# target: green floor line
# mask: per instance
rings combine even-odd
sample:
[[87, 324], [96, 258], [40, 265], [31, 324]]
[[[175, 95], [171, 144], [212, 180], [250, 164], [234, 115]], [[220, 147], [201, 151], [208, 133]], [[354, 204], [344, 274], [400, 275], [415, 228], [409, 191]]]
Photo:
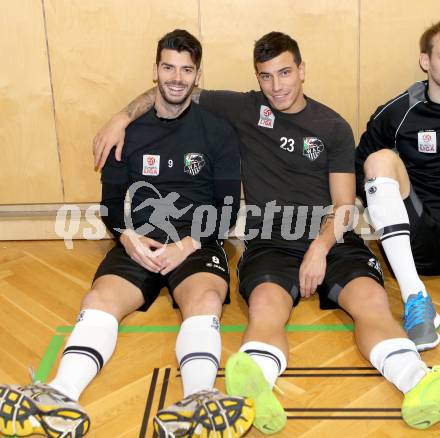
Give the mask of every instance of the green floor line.
[[[72, 332], [74, 326], [58, 326], [56, 329], [57, 334], [54, 335], [42, 359], [35, 376], [36, 380], [45, 382], [49, 375], [55, 362], [59, 352], [64, 344], [65, 338], [64, 334]], [[311, 325], [301, 325], [286, 325], [286, 332], [293, 332], [334, 331], [334, 332], [343, 331], [353, 331], [353, 324], [347, 324]], [[119, 326], [119, 333], [176, 333], [180, 330], [180, 325], [169, 325], [167, 326]], [[221, 331], [225, 333], [243, 333], [247, 325], [221, 325]]]
[[[72, 332], [74, 326], [58, 326], [56, 329], [57, 334], [54, 335], [42, 359], [35, 376], [36, 380], [45, 382], [50, 373], [55, 362], [58, 354], [64, 344], [65, 338], [64, 334]], [[317, 325], [289, 325], [286, 325], [286, 332], [296, 332], [331, 331], [336, 332], [353, 330], [353, 324], [339, 324]], [[177, 333], [181, 325], [170, 325], [168, 326], [119, 326], [119, 332], [124, 333]], [[223, 325], [220, 330], [227, 333], [242, 332], [246, 329], [246, 325]]]
[[45, 382], [56, 360], [58, 354], [60, 350], [64, 343], [65, 337], [62, 335], [54, 335], [46, 351], [35, 375], [35, 379], [38, 381]]
[[[353, 324], [339, 324], [317, 325], [286, 325], [286, 332], [299, 332], [322, 331], [353, 331]], [[176, 333], [180, 330], [180, 325], [170, 325], [168, 326], [119, 326], [119, 333]], [[244, 332], [246, 325], [221, 325], [221, 331], [227, 333], [239, 333]], [[69, 333], [73, 330], [73, 326], [58, 326], [56, 329], [57, 333]]]

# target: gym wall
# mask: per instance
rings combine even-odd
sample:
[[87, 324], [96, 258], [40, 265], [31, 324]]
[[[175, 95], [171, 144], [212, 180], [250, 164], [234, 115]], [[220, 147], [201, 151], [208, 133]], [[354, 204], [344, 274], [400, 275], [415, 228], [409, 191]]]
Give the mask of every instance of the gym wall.
[[0, 49], [3, 59], [0, 80], [0, 138], [2, 155], [0, 161], [0, 213], [23, 215], [33, 211], [47, 211], [62, 203], [92, 203], [100, 200], [99, 174], [93, 170], [91, 143], [95, 133], [111, 115], [152, 85], [152, 70], [157, 40], [165, 33], [175, 28], [185, 28], [203, 41], [204, 53], [202, 86], [212, 89], [248, 90], [258, 88], [252, 65], [253, 42], [268, 31], [277, 30], [288, 33], [298, 40], [306, 66], [306, 94], [334, 108], [349, 121], [358, 139], [370, 115], [378, 105], [391, 98], [415, 81], [425, 77], [418, 65], [418, 39], [425, 27], [440, 19], [440, 2], [435, 0], [271, 0], [170, 0], [159, 2], [148, 0], [20, 0], [16, 2], [2, 1], [0, 5]]

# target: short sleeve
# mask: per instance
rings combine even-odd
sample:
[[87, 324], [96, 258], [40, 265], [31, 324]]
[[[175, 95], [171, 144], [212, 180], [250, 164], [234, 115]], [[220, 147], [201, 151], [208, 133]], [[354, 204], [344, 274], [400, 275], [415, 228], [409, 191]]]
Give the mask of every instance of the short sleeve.
[[354, 163], [355, 145], [353, 133], [349, 124], [345, 120], [341, 119], [336, 123], [333, 138], [333, 142], [328, 152], [328, 169], [329, 173], [354, 173]]
[[240, 117], [245, 107], [246, 102], [249, 93], [229, 91], [212, 91], [202, 90], [199, 103], [202, 107], [215, 114], [229, 121], [232, 125], [236, 126], [237, 121]]

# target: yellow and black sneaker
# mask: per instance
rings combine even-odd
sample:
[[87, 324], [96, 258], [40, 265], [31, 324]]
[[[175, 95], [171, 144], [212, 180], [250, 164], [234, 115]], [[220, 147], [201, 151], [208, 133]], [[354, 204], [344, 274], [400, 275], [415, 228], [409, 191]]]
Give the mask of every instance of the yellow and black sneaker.
[[242, 397], [228, 396], [215, 389], [211, 391], [204, 390], [193, 394], [176, 403], [167, 409], [160, 410], [154, 419], [154, 428], [160, 438], [185, 438], [189, 437], [206, 438], [238, 438], [243, 436], [251, 427], [255, 417], [255, 410], [252, 400]]
[[90, 419], [77, 402], [69, 398], [48, 385], [40, 383], [34, 383], [26, 386], [8, 385], [0, 385], [0, 432], [6, 436], [27, 436], [33, 434], [39, 434], [55, 438], [81, 438], [87, 433], [90, 427]]

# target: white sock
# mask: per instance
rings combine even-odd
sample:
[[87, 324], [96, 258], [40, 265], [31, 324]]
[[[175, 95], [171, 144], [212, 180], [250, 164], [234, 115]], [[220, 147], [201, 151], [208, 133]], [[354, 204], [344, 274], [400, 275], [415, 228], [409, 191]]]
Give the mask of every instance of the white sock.
[[373, 365], [385, 378], [396, 386], [401, 391], [405, 393], [412, 389], [427, 373], [429, 370], [425, 363], [422, 361], [414, 343], [407, 338], [395, 338], [382, 341], [375, 345], [370, 352], [370, 361]]
[[182, 323], [176, 342], [176, 354], [180, 367], [183, 385], [184, 398], [185, 397], [201, 390], [211, 390], [214, 386], [216, 376], [220, 361], [221, 351], [220, 325], [218, 317], [214, 315], [201, 315], [188, 318]]
[[89, 309], [81, 311], [78, 317], [77, 322], [66, 344], [55, 379], [48, 384], [74, 400], [78, 400], [82, 392], [101, 369], [111, 356], [115, 348], [116, 344], [118, 329], [118, 321], [113, 315], [99, 310]]
[[252, 358], [260, 367], [271, 388], [273, 388], [276, 380], [284, 371], [287, 365], [287, 361], [283, 352], [278, 348], [272, 345], [266, 343], [254, 341], [250, 341], [241, 346], [240, 351], [249, 354]]
[[417, 273], [410, 244], [410, 237], [409, 220], [407, 212], [399, 190], [399, 184], [395, 179], [384, 177], [378, 177], [378, 178], [366, 181], [365, 188], [368, 206], [368, 210], [373, 226], [378, 233], [384, 250], [395, 275], [400, 288], [403, 301], [406, 302], [409, 295], [422, 291], [425, 296], [427, 295], [426, 288]]

